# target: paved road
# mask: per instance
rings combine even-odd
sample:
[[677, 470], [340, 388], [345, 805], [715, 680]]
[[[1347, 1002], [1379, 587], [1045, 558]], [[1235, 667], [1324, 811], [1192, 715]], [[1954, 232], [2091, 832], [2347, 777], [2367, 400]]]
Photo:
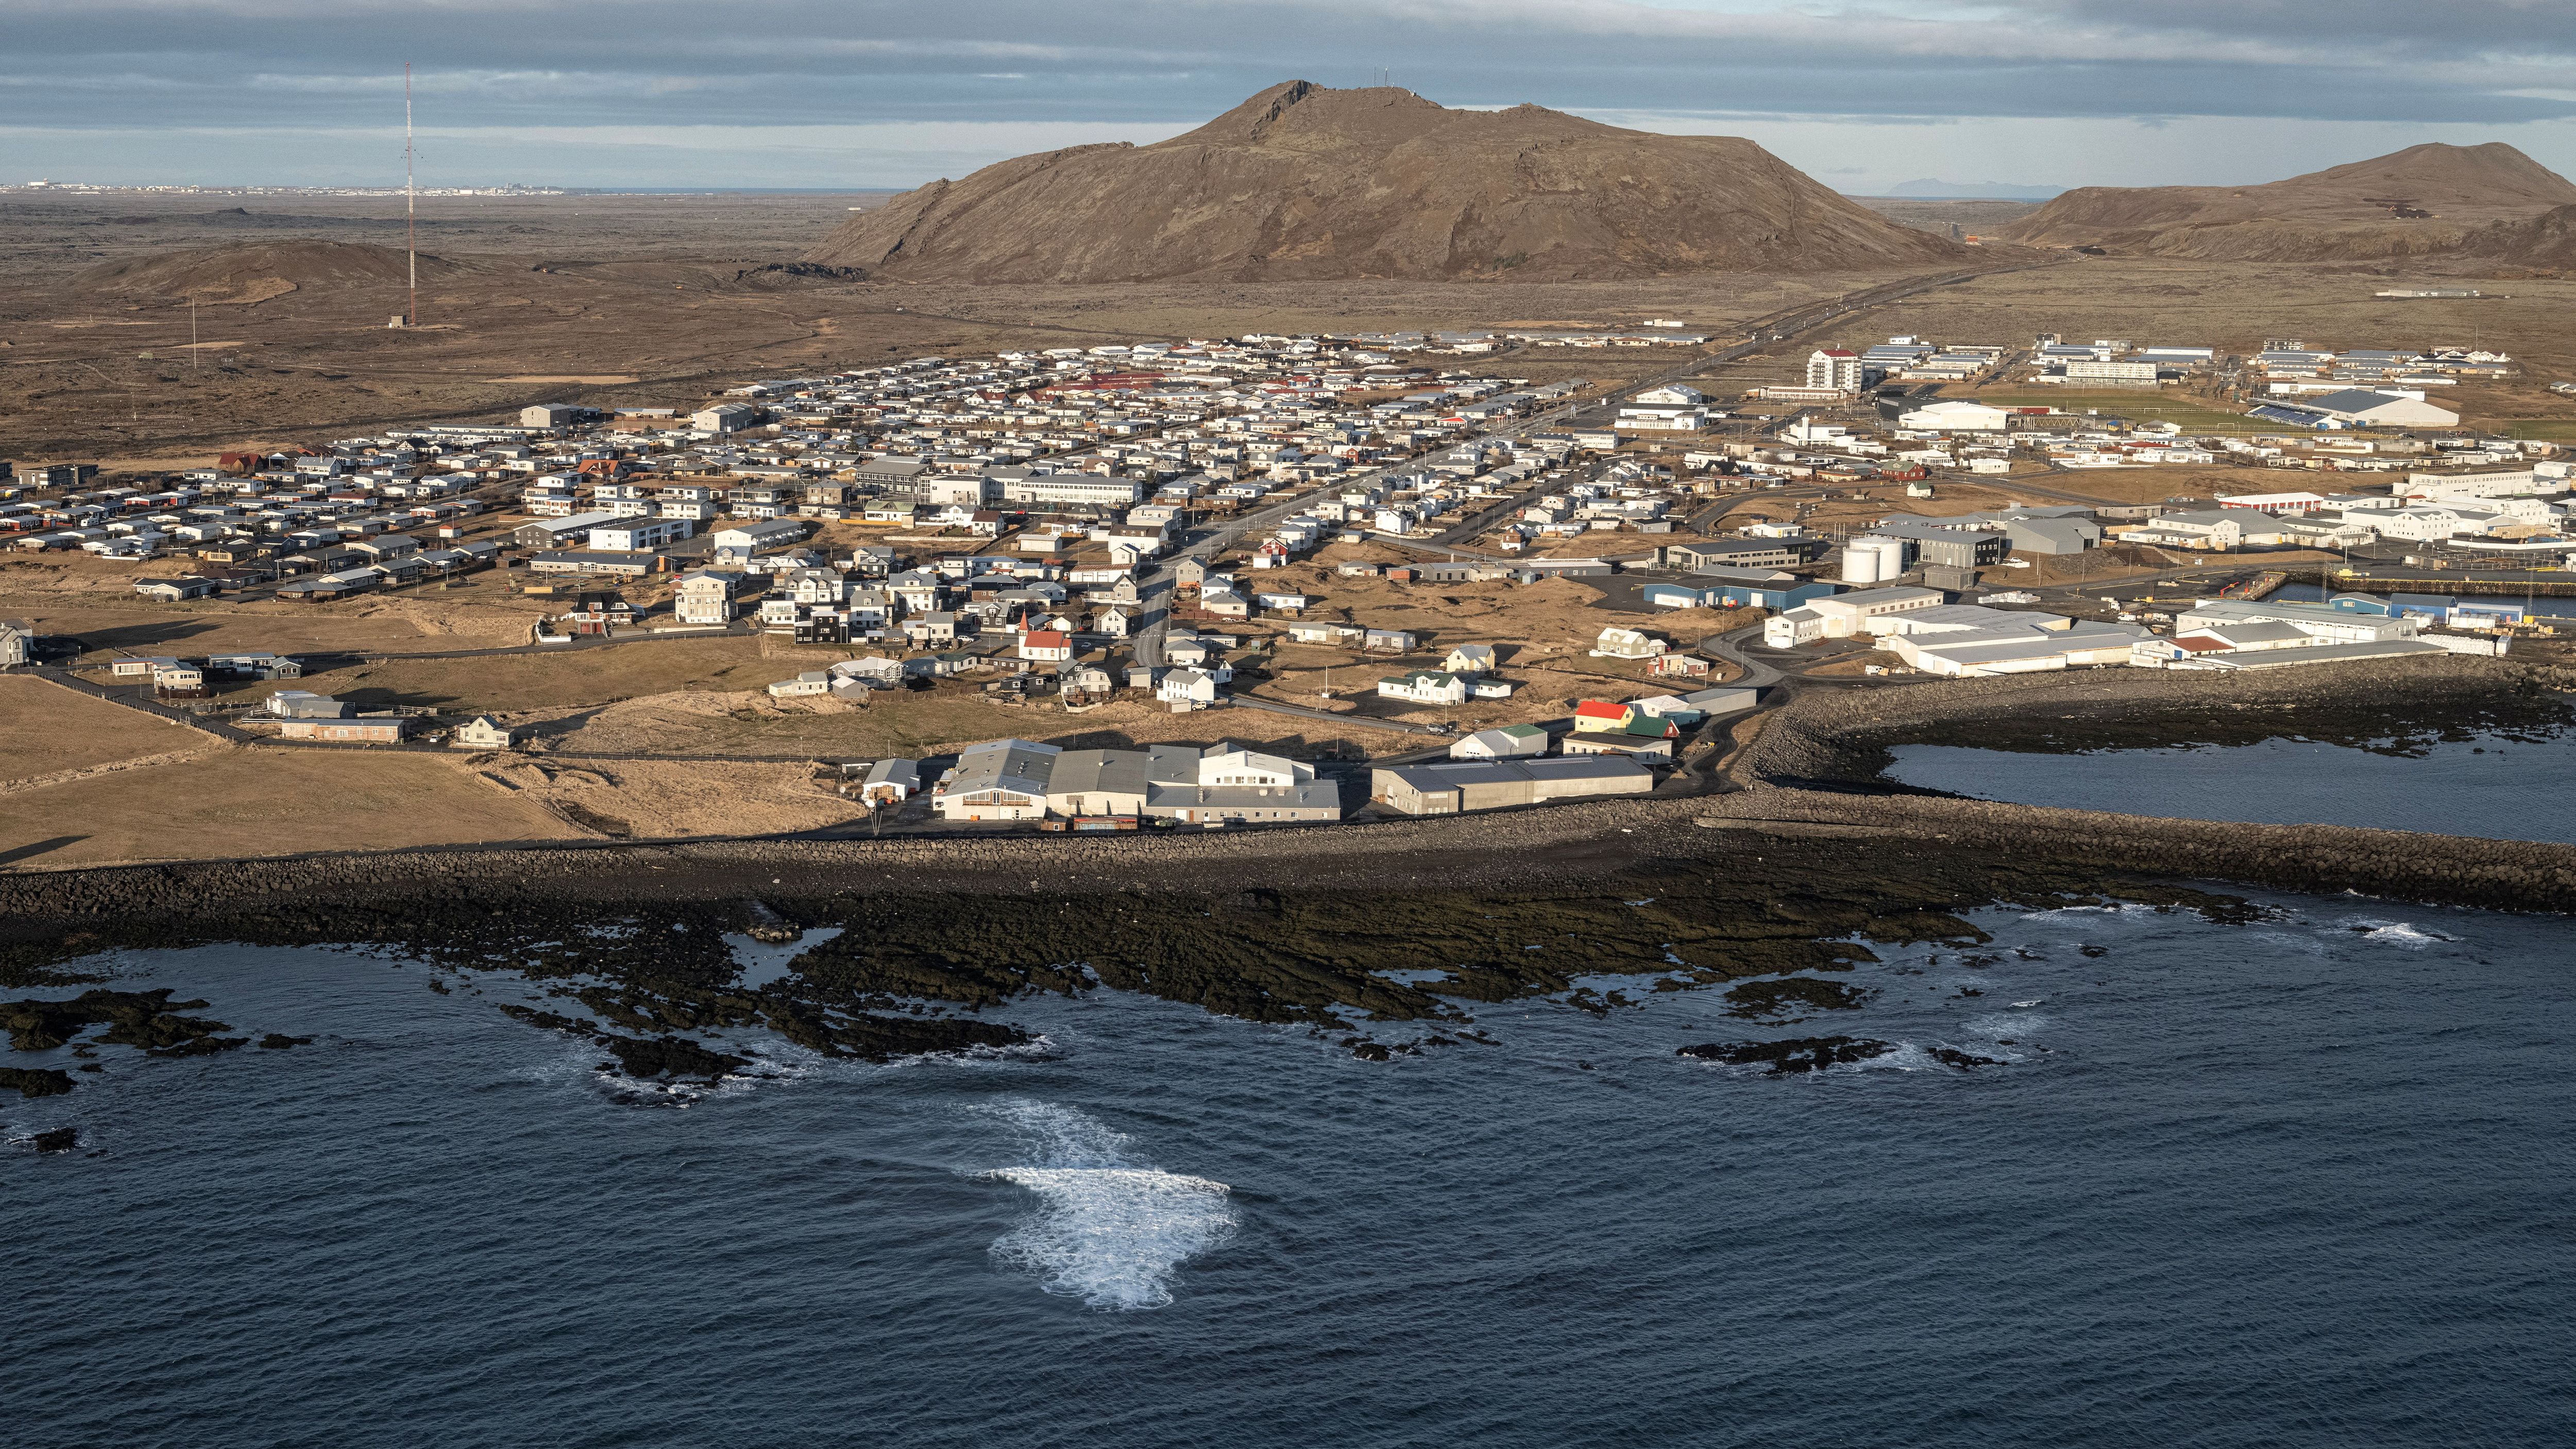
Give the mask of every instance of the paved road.
[[1412, 734], [1441, 735], [1444, 731], [1428, 726], [1378, 719], [1356, 714], [1347, 715], [1290, 705], [1246, 694], [1236, 694], [1231, 697], [1232, 706], [1295, 717], [1333, 725], [1337, 728], [1351, 727]]
[[193, 728], [225, 740], [240, 743], [265, 739], [211, 717], [174, 707], [151, 697], [150, 685], [130, 686], [104, 685], [84, 679], [61, 667], [43, 666], [31, 672], [84, 694]]
[[1784, 672], [1768, 664], [1755, 661], [1740, 652], [1744, 643], [1760, 636], [1762, 625], [1755, 625], [1712, 636], [1700, 642], [1696, 650], [1704, 656], [1730, 663], [1742, 671], [1741, 677], [1731, 683], [1733, 687], [1770, 688], [1786, 679]]
[[643, 642], [756, 637], [762, 632], [758, 627], [732, 626], [663, 634], [637, 628], [611, 635], [576, 636], [560, 644], [497, 646], [479, 649], [356, 655], [359, 663], [373, 664], [432, 659], [459, 659], [534, 654], [561, 654], [569, 651], [618, 646]]

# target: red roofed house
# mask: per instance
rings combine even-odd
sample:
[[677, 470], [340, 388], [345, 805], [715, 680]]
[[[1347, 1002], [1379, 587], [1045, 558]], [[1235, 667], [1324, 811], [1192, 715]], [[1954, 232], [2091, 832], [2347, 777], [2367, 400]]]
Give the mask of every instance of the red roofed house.
[[1018, 657], [1024, 660], [1044, 662], [1063, 662], [1071, 660], [1073, 652], [1070, 636], [1062, 631], [1032, 630], [1023, 635], [1018, 648]]
[[1596, 700], [1586, 700], [1578, 703], [1574, 717], [1574, 727], [1579, 732], [1611, 733], [1623, 730], [1631, 713], [1628, 705]]

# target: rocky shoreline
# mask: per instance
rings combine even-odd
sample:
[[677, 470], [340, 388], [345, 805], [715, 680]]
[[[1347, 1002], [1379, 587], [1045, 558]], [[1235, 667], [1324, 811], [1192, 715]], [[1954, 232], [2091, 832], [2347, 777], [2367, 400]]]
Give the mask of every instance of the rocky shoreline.
[[[1652, 991], [1766, 982], [1735, 1001], [1744, 1016], [1833, 1007], [1851, 995], [1811, 977], [1870, 958], [1868, 943], [1978, 940], [1963, 912], [1992, 904], [2130, 900], [2242, 919], [2239, 903], [2177, 882], [2223, 882], [2517, 910], [2576, 911], [2576, 848], [2322, 826], [2242, 826], [2030, 807], [1907, 792], [1875, 778], [1885, 748], [1951, 730], [2037, 749], [2145, 730], [2197, 738], [2296, 733], [2381, 742], [2471, 718], [2482, 728], [2545, 727], [2563, 718], [2570, 675], [2477, 659], [2238, 676], [2103, 672], [1802, 694], [1766, 718], [1730, 763], [1728, 794], [1620, 800], [1526, 812], [1259, 833], [872, 841], [751, 841], [436, 851], [0, 875], [0, 983], [61, 986], [97, 952], [218, 942], [384, 944], [456, 973], [505, 971], [542, 983], [565, 1010], [528, 1013], [527, 1024], [591, 1037], [636, 1074], [707, 1074], [727, 1065], [683, 1034], [762, 1028], [824, 1053], [872, 1058], [1031, 1045], [1021, 1028], [982, 1017], [1026, 993], [1126, 989], [1334, 1035], [1363, 1057], [1476, 1041], [1475, 1006], [1543, 994], [1606, 1011], [1625, 999], [1577, 989], [1578, 978], [1627, 974]], [[830, 926], [780, 980], [747, 986], [726, 934], [752, 931], [772, 940]]]

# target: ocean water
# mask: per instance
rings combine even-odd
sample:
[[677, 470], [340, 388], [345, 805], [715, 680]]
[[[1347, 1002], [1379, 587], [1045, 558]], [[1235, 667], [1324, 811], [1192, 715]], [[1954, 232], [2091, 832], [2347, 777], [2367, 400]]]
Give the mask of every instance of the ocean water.
[[[219, 948], [115, 957], [125, 985], [174, 985], [240, 1029], [316, 1035], [300, 1050], [150, 1061], [113, 1047], [70, 1096], [0, 1103], [0, 1214], [12, 1252], [0, 1442], [30, 1446], [1489, 1445], [2546, 1445], [2576, 1442], [2575, 996], [2565, 920], [2270, 897], [2270, 918], [2240, 927], [2149, 908], [1982, 912], [1990, 947], [1905, 949], [1839, 978], [1877, 993], [1864, 1007], [1781, 1024], [1728, 1019], [1716, 992], [1667, 993], [1599, 1017], [1545, 1000], [1477, 1010], [1495, 1040], [1369, 1064], [1314, 1036], [1117, 994], [1014, 1005], [1048, 1050], [875, 1067], [829, 1061], [750, 1035], [762, 1065], [710, 1090], [661, 1094], [601, 1078], [597, 1051], [508, 1021], [493, 1006], [532, 991], [508, 976], [464, 978], [353, 951]], [[1872, 1063], [1791, 1078], [1675, 1056], [1680, 1044], [1832, 1033], [1899, 1043]], [[38, 1156], [21, 1139], [65, 1122], [82, 1128], [81, 1152]], [[1926, 1055], [1945, 1044], [2003, 1061], [1963, 1073]]]
[[2482, 734], [2470, 739], [2437, 742], [2413, 759], [2306, 740], [2274, 739], [2254, 744], [2046, 754], [1931, 745], [1896, 746], [1887, 776], [1905, 784], [2014, 803], [2166, 817], [2273, 824], [2333, 824], [2576, 844], [2576, 733], [2534, 740]]

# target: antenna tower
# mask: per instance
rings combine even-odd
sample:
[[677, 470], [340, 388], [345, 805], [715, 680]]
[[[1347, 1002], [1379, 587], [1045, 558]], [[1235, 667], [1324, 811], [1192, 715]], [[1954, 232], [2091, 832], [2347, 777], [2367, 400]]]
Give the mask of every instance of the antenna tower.
[[406, 315], [406, 328], [420, 325], [417, 307], [416, 198], [411, 63], [405, 63], [406, 161], [406, 245], [409, 294]]

